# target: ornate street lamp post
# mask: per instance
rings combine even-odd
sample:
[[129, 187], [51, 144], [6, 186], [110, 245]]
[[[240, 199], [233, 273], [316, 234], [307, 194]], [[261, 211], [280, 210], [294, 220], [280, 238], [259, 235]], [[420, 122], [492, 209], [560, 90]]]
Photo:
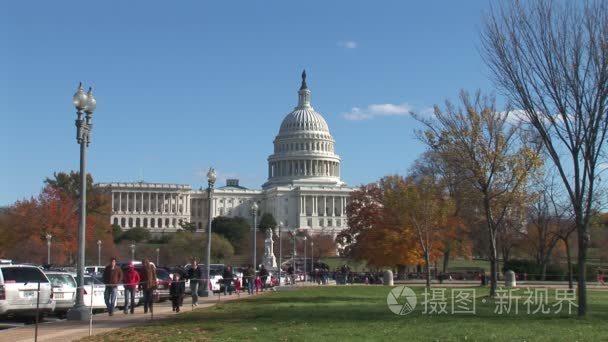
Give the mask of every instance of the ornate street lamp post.
[[279, 254], [278, 273], [278, 284], [280, 287], [281, 283], [282, 263], [282, 235], [281, 237], [282, 231], [283, 223], [281, 220], [279, 223], [278, 229], [279, 249]]
[[134, 257], [135, 249], [136, 245], [135, 244], [131, 244], [130, 246], [131, 252], [131, 260], [132, 262], [136, 259]]
[[307, 246], [306, 242], [307, 240], [307, 236], [304, 236], [303, 241], [304, 239], [304, 281], [306, 284], [307, 278], [307, 259], [306, 254]]
[[252, 259], [254, 267], [254, 270], [257, 270], [258, 265], [257, 264], [256, 246], [257, 242], [257, 216], [258, 206], [257, 201], [256, 203], [254, 199], [254, 202], [251, 208], [251, 210], [253, 217], [253, 250]]
[[292, 285], [295, 285], [295, 281], [296, 277], [295, 276], [297, 272], [296, 261], [296, 229], [294, 228], [293, 232], [292, 230], [293, 239], [293, 243], [292, 262], [292, 266], [294, 271], [294, 275], [293, 280], [294, 280]]
[[86, 150], [90, 142], [90, 133], [92, 129], [92, 115], [96, 107], [96, 100], [93, 94], [91, 87], [86, 95], [81, 82], [73, 98], [73, 103], [77, 111], [77, 118], [75, 122], [77, 129], [77, 141], [80, 146], [80, 198], [79, 209], [80, 213], [79, 224], [78, 244], [77, 267], [77, 287], [74, 307], [68, 311], [67, 320], [89, 320], [90, 316], [90, 310], [84, 304], [83, 298], [84, 274], [86, 230]]
[[158, 248], [156, 248], [156, 267], [158, 267], [160, 263], [159, 262], [159, 255], [160, 249]]
[[314, 264], [314, 241], [312, 235], [311, 236], [311, 271], [313, 284], [315, 281], [315, 276], [316, 276]]
[[207, 173], [208, 185], [207, 191], [208, 197], [208, 208], [207, 247], [207, 255], [205, 263], [205, 269], [206, 275], [204, 289], [202, 293], [202, 297], [207, 297], [211, 296], [211, 289], [209, 289], [210, 277], [210, 264], [211, 246], [212, 224], [212, 219], [213, 215], [212, 211], [213, 193], [214, 184], [216, 180], [216, 174], [212, 166]]
[[101, 251], [102, 241], [100, 240], [97, 241], [98, 251], [98, 263], [97, 265], [101, 266]]
[[47, 246], [47, 264], [50, 265], [51, 261], [51, 253], [52, 235], [50, 234], [46, 234]]

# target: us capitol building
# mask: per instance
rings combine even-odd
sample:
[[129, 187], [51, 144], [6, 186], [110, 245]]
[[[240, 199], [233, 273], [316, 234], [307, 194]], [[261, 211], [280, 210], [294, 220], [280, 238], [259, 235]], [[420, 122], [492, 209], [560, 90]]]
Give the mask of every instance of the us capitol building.
[[[282, 121], [278, 134], [273, 141], [274, 153], [268, 157], [268, 179], [261, 190], [244, 188], [237, 179], [227, 179], [226, 184], [213, 190], [212, 216], [240, 216], [252, 219], [251, 208], [255, 200], [259, 207], [259, 217], [264, 213], [271, 213], [278, 222], [282, 222], [285, 230], [301, 229], [313, 233], [335, 234], [347, 226], [346, 209], [352, 189], [340, 179], [340, 158], [335, 151], [335, 141], [323, 116], [311, 106], [311, 93], [306, 83], [306, 73], [302, 72], [302, 84], [298, 92], [298, 105]], [[102, 183], [97, 186], [110, 188], [112, 200], [111, 223], [126, 229], [139, 226], [149, 229], [153, 232], [173, 232], [181, 228], [180, 223], [193, 222], [199, 230], [206, 230], [208, 219], [208, 197], [206, 189], [194, 190], [190, 185], [141, 182]]]

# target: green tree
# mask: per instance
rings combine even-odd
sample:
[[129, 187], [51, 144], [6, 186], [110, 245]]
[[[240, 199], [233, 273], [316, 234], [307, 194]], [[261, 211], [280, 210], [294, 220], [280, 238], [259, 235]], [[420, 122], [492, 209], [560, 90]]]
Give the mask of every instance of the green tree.
[[251, 227], [250, 223], [246, 219], [242, 217], [230, 217], [220, 216], [213, 219], [212, 224], [212, 232], [223, 236], [234, 246], [240, 245], [247, 236], [247, 234]]
[[[207, 238], [207, 234], [198, 234], [183, 230], [175, 233], [168, 245], [170, 252], [170, 262], [180, 264], [187, 263], [194, 259], [204, 262], [204, 258], [206, 254]], [[234, 254], [234, 249], [228, 240], [224, 237], [218, 234], [212, 233], [211, 248], [211, 262], [213, 263], [225, 261], [229, 261]]]
[[122, 228], [118, 225], [116, 224], [112, 224], [112, 235], [114, 243], [118, 243], [122, 240], [121, 239], [123, 232]]
[[277, 227], [277, 223], [274, 217], [271, 213], [264, 213], [261, 217], [258, 225], [258, 229], [263, 233], [265, 233], [270, 229], [273, 233]]
[[191, 222], [180, 221], [180, 227], [185, 230], [191, 232], [196, 232], [197, 228], [195, 223]]
[[141, 227], [135, 227], [127, 230], [122, 233], [120, 237], [120, 241], [127, 241], [140, 242], [149, 240], [151, 237], [151, 235], [148, 229]]

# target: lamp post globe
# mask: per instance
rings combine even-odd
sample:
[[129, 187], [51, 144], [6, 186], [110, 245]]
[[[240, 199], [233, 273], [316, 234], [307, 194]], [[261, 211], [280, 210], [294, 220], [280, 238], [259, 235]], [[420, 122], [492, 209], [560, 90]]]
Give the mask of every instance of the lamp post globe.
[[257, 245], [256, 247], [257, 241], [257, 212], [259, 207], [258, 206], [257, 202], [254, 201], [252, 205], [251, 210], [253, 218], [253, 246], [252, 257], [252, 261], [254, 268], [256, 271], [258, 267], [257, 262]]
[[[84, 274], [86, 232], [86, 151], [91, 141], [90, 136], [92, 129], [92, 114], [96, 108], [96, 101], [91, 87], [86, 95], [81, 82], [72, 98], [73, 105], [75, 106], [77, 116], [75, 122], [77, 133], [76, 139], [80, 147], [80, 188], [79, 215], [78, 246], [76, 274], [76, 282], [77, 286], [74, 306], [67, 312], [67, 319], [81, 321], [90, 319], [90, 310], [85, 304], [83, 298]], [[83, 119], [83, 110], [86, 114]]]
[[209, 297], [211, 294], [211, 289], [209, 289], [210, 269], [211, 240], [212, 234], [212, 222], [213, 214], [212, 210], [213, 198], [213, 192], [214, 184], [216, 180], [217, 176], [215, 171], [213, 167], [210, 167], [207, 173], [208, 186], [207, 190], [208, 204], [208, 215], [207, 238], [207, 246], [205, 262], [205, 275], [206, 275], [203, 289], [202, 294], [203, 297]]
[[77, 89], [77, 90], [73, 96], [73, 103], [78, 112], [79, 112], [83, 111], [86, 107], [88, 98], [84, 91], [84, 89], [82, 85], [82, 83], [80, 83], [78, 88]]

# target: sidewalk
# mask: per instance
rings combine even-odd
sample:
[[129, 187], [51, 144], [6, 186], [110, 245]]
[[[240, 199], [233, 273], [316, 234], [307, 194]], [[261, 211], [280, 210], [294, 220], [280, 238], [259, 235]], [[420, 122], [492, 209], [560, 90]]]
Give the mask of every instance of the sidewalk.
[[[61, 320], [61, 321], [41, 323], [38, 327], [38, 341], [71, 341], [80, 339], [89, 336], [89, 321], [73, 321]], [[152, 319], [150, 314], [143, 314], [143, 306], [139, 305], [135, 310], [135, 314], [130, 314], [126, 315], [120, 310], [115, 311], [113, 316], [109, 316], [107, 312], [93, 315], [92, 335], [99, 334], [139, 324], [144, 324]], [[21, 342], [34, 341], [35, 325], [31, 324], [23, 327], [14, 328], [0, 331], [0, 341]], [[218, 296], [217, 295], [207, 298], [199, 297], [198, 306], [192, 308], [190, 295], [186, 297], [180, 313], [188, 312], [202, 308], [206, 308], [214, 305], [218, 303]], [[166, 318], [177, 315], [172, 310], [170, 301], [166, 301], [161, 303], [154, 303], [154, 315], [153, 320], [157, 320]], [[235, 294], [227, 296], [221, 296], [220, 302], [230, 301], [240, 299], [254, 298], [256, 296], [251, 296], [241, 293], [240, 298]]]

